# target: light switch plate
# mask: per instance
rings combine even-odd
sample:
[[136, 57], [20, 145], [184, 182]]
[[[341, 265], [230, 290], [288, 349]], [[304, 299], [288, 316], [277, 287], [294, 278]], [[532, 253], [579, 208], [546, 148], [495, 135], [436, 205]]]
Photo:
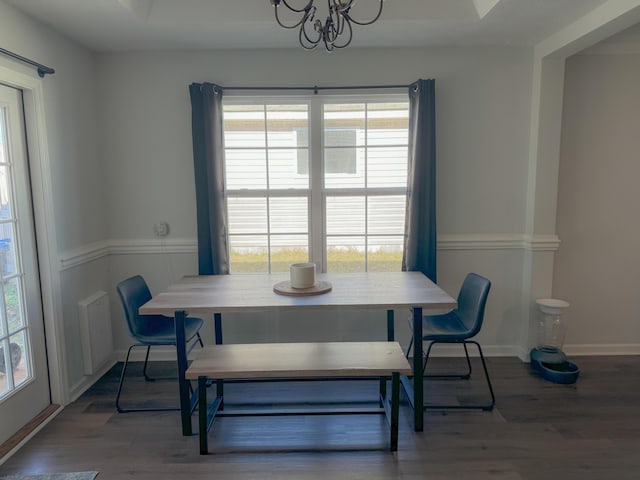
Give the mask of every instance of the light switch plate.
[[161, 222], [154, 224], [154, 234], [157, 236], [167, 236], [169, 233], [169, 224], [166, 222]]

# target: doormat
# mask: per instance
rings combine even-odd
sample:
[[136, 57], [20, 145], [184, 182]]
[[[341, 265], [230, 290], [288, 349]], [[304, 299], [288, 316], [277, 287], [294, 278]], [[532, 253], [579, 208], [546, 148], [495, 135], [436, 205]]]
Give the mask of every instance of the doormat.
[[29, 475], [16, 474], [0, 477], [0, 480], [93, 480], [98, 475], [98, 471], [87, 471], [85, 472], [57, 473]]

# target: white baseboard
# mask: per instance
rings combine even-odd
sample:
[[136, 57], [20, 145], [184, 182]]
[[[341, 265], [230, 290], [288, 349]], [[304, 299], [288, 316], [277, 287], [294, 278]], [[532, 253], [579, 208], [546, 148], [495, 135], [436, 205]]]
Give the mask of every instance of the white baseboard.
[[[570, 344], [563, 346], [563, 351], [568, 357], [579, 356], [613, 356], [640, 355], [640, 344]], [[528, 363], [530, 360], [529, 355], [529, 351], [518, 347], [517, 350], [519, 354], [515, 355], [523, 361]]]
[[582, 345], [565, 345], [563, 348], [564, 353], [569, 356], [604, 356], [609, 355], [613, 356], [626, 355], [640, 355], [640, 344], [584, 344]]

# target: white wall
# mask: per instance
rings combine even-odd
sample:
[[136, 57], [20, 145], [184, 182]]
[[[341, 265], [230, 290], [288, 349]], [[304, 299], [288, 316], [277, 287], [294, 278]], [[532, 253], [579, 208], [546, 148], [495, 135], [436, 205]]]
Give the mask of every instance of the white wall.
[[[110, 236], [124, 255], [110, 255], [112, 284], [134, 273], [143, 273], [155, 292], [185, 273], [196, 273], [195, 250], [195, 211], [190, 112], [188, 85], [192, 82], [210, 81], [225, 86], [240, 86], [409, 84], [418, 78], [436, 78], [438, 178], [438, 226], [440, 235], [454, 235], [457, 240], [468, 238], [503, 239], [523, 234], [531, 93], [532, 51], [518, 48], [474, 49], [447, 48], [399, 50], [349, 50], [332, 54], [291, 50], [128, 53], [100, 54], [96, 57], [99, 107], [104, 116], [102, 130], [107, 176]], [[449, 248], [445, 240], [440, 253], [440, 282], [454, 297], [466, 272], [473, 270], [486, 275], [494, 282], [481, 339], [493, 353], [514, 354], [521, 326], [517, 313], [521, 299], [523, 245], [489, 246], [472, 240], [464, 247]], [[236, 328], [226, 323], [225, 336], [231, 340], [247, 340], [246, 332], [251, 330], [252, 340], [273, 340], [313, 334], [317, 339], [335, 335], [340, 339], [357, 338], [372, 330], [367, 315], [350, 323], [327, 324], [326, 319], [312, 319], [305, 325], [294, 319], [270, 319], [267, 323], [242, 319]], [[128, 341], [120, 315], [120, 305], [113, 303], [117, 350], [125, 350]], [[164, 220], [172, 226], [164, 247], [153, 242], [152, 223]], [[399, 313], [399, 337], [406, 335], [405, 312]], [[156, 255], [149, 252], [161, 249], [172, 254]], [[380, 325], [384, 325], [384, 312], [379, 312]]]
[[172, 226], [175, 237], [195, 236], [195, 217], [184, 213], [194, 209], [188, 85], [192, 82], [212, 81], [221, 85], [308, 85], [407, 84], [418, 78], [436, 78], [438, 137], [439, 219], [440, 231], [450, 233], [522, 232], [524, 200], [521, 194], [525, 181], [531, 84], [531, 57], [525, 49], [353, 50], [331, 55], [324, 52], [307, 52], [297, 50], [123, 54], [100, 54], [97, 61], [101, 108], [105, 116], [104, 141], [110, 193], [117, 188], [118, 194], [110, 196], [110, 230], [112, 238], [148, 238], [154, 221], [165, 218]]
[[[55, 219], [55, 232], [56, 255], [107, 238], [105, 202], [104, 164], [98, 141], [94, 57], [88, 50], [77, 45], [43, 25], [30, 19], [0, 0], [0, 44], [4, 48], [54, 68], [57, 72], [43, 79], [46, 132], [49, 147], [48, 156], [50, 164], [53, 208]], [[68, 388], [82, 380], [82, 355], [77, 322], [77, 302], [97, 289], [108, 289], [108, 271], [105, 267], [96, 269], [90, 262], [80, 266], [72, 276], [61, 270], [55, 272], [55, 280], [59, 285], [61, 311], [57, 320], [66, 338], [64, 354], [69, 371]], [[1, 65], [38, 78], [36, 70], [0, 55]]]
[[640, 224], [638, 220], [640, 164], [639, 160], [640, 144], [640, 96], [637, 89], [640, 84], [640, 53], [621, 55], [577, 55], [567, 60], [559, 183], [557, 231], [562, 241], [556, 256], [553, 291], [556, 297], [565, 299], [572, 304], [567, 314], [570, 325], [566, 341], [568, 350], [583, 351], [586, 345], [592, 345], [589, 351], [602, 353], [617, 352], [638, 353], [640, 342]]

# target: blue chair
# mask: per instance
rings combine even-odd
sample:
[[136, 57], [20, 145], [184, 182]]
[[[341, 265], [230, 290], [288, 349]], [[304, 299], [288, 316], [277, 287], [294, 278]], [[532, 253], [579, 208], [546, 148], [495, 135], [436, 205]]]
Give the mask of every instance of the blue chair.
[[[483, 323], [485, 307], [491, 284], [489, 280], [475, 273], [469, 273], [465, 278], [459, 292], [456, 309], [445, 314], [427, 316], [423, 316], [423, 341], [430, 342], [425, 354], [424, 366], [425, 378], [451, 378], [470, 379], [472, 369], [467, 344], [475, 344], [478, 350], [491, 397], [491, 403], [478, 405], [425, 405], [424, 409], [443, 409], [447, 408], [492, 410], [495, 404], [495, 398], [483, 353], [480, 344], [471, 339], [480, 332]], [[432, 375], [426, 374], [429, 357], [433, 346], [441, 343], [450, 344], [463, 344], [468, 368], [467, 373], [460, 375]], [[406, 354], [408, 359], [412, 348], [414, 339], [412, 338]], [[408, 320], [413, 328], [412, 318]]]
[[[147, 374], [149, 353], [152, 346], [176, 346], [174, 318], [161, 315], [140, 315], [137, 310], [152, 298], [151, 294], [145, 281], [139, 274], [119, 283], [116, 288], [122, 304], [130, 334], [136, 342], [129, 347], [124, 365], [121, 374], [116, 400], [117, 411], [121, 413], [144, 411], [166, 411], [181, 410], [177, 407], [155, 408], [137, 408], [125, 409], [120, 406], [120, 398], [131, 351], [135, 347], [147, 347], [143, 370], [143, 374], [146, 381], [154, 381]], [[187, 347], [187, 353], [197, 344], [204, 347], [199, 331], [203, 324], [203, 319], [187, 317], [185, 324]]]

